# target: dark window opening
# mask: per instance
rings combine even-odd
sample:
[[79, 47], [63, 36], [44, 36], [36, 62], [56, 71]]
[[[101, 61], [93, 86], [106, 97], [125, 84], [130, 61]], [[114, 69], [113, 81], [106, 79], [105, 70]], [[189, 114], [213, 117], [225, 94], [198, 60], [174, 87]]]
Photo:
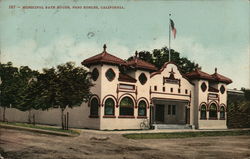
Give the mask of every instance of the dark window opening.
[[220, 91], [223, 95], [225, 91], [225, 87], [223, 85], [220, 87]]
[[168, 105], [168, 115], [171, 115], [171, 105]]
[[99, 72], [97, 68], [94, 68], [91, 74], [93, 80], [96, 81], [97, 80], [99, 76]]
[[99, 104], [98, 100], [96, 99], [98, 98], [94, 98], [91, 100], [90, 107], [90, 116], [98, 116]]
[[138, 107], [138, 116], [146, 116], [146, 102], [144, 101], [140, 101]]
[[225, 119], [225, 108], [222, 106], [220, 109], [220, 119]]
[[141, 73], [139, 77], [139, 80], [142, 85], [143, 85], [147, 82], [147, 78], [145, 74], [143, 73]]
[[178, 93], [181, 93], [181, 89], [178, 89]]
[[112, 81], [115, 77], [115, 71], [114, 73], [113, 68], [112, 70], [111, 68], [107, 70], [105, 76], [106, 74], [106, 78], [110, 81]]
[[125, 97], [121, 100], [120, 105], [120, 115], [126, 115], [133, 116], [134, 114], [134, 105], [133, 100], [129, 97]]
[[176, 105], [168, 105], [168, 115], [176, 115]]
[[185, 93], [186, 94], [188, 94], [188, 90], [186, 88]]
[[105, 105], [104, 110], [105, 108], [104, 112], [106, 112], [103, 114], [108, 115], [114, 115], [115, 105], [115, 103], [113, 99], [112, 98], [108, 98], [107, 100], [106, 98]]
[[200, 116], [201, 114], [201, 119], [206, 119], [206, 107], [207, 106], [203, 105], [201, 107], [200, 114], [201, 112]]
[[154, 86], [154, 90], [157, 91], [157, 86]]
[[165, 87], [163, 87], [163, 92], [165, 92]]
[[209, 118], [216, 119], [217, 119], [217, 107], [214, 103], [210, 105], [209, 112]]
[[201, 89], [204, 93], [206, 91], [207, 87], [206, 83], [204, 81], [201, 85]]
[[172, 115], [176, 115], [176, 105], [172, 105]]
[[170, 92], [173, 92], [173, 88], [170, 88]]

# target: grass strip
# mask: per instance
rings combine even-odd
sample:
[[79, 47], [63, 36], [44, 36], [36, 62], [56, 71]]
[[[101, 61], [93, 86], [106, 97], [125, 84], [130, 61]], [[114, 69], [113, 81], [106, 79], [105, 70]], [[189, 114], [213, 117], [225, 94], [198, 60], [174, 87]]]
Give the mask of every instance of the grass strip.
[[35, 129], [39, 129], [53, 131], [65, 133], [69, 133], [71, 134], [78, 135], [81, 133], [75, 130], [70, 129], [68, 130], [64, 130], [60, 128], [47, 126], [34, 125], [32, 124], [24, 123], [8, 122], [0, 122], [0, 124], [4, 124], [17, 126], [31, 128]]
[[166, 133], [137, 133], [127, 134], [123, 134], [124, 137], [130, 139], [163, 139], [180, 138], [184, 138], [199, 137], [203, 137], [220, 136], [238, 136], [243, 135], [250, 136], [250, 130], [231, 130], [227, 131], [208, 131], [190, 132], [184, 132]]

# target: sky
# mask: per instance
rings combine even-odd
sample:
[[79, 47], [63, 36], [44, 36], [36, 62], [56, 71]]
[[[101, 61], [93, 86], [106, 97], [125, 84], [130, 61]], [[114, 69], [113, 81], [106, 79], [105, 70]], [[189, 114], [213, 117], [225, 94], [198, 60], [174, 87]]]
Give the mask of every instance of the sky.
[[[13, 62], [13, 66], [28, 66], [33, 69], [40, 70], [70, 61], [75, 62], [78, 66], [85, 59], [103, 51], [103, 44], [107, 44], [107, 51], [112, 54], [125, 60], [137, 51], [159, 49], [169, 44], [169, 15], [171, 12], [171, 19], [174, 21], [177, 32], [176, 39], [171, 39], [171, 48], [181, 53], [180, 56], [185, 57], [197, 63], [202, 67], [202, 71], [212, 74], [216, 66], [219, 73], [232, 79], [234, 82], [227, 87], [232, 88], [250, 88], [250, 1], [246, 0], [220, 0], [216, 1], [210, 0], [200, 1], [196, 0], [184, 1], [178, 0], [174, 1], [152, 0], [106, 0], [102, 1], [98, 0], [9, 0], [0, 0], [0, 40], [1, 62], [5, 63], [9, 61]], [[73, 6], [98, 6], [100, 9], [73, 9]], [[72, 9], [45, 9], [46, 6], [70, 6]], [[102, 6], [122, 6], [124, 9], [101, 9]], [[44, 7], [44, 9], [23, 9], [22, 6], [35, 6]]]

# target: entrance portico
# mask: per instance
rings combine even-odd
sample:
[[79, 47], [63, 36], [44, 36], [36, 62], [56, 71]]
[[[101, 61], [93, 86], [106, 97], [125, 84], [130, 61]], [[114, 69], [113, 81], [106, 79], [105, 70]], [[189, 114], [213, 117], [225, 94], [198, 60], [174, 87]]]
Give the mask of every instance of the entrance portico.
[[175, 125], [184, 125], [189, 124], [190, 118], [189, 120], [190, 117], [189, 112], [190, 114], [189, 107], [189, 101], [185, 100], [178, 100], [168, 99], [154, 98], [152, 101], [153, 103], [151, 123], [155, 125], [155, 124], [168, 125], [168, 124]]

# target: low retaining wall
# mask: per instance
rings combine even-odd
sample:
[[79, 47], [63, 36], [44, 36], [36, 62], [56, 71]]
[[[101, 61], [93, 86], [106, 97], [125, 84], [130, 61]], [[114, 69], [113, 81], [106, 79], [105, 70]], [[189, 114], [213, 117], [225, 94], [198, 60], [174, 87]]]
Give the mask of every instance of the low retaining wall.
[[[41, 111], [43, 110], [31, 110], [30, 113], [28, 112], [30, 111], [21, 111], [17, 109], [13, 108], [6, 108], [5, 113], [5, 117], [6, 121], [11, 122], [22, 122], [26, 123], [29, 122], [29, 114], [31, 118], [30, 118], [32, 123], [33, 121], [33, 114], [35, 118], [35, 122], [38, 124], [43, 124], [61, 126], [61, 109], [59, 108], [55, 108], [47, 110]], [[67, 108], [64, 110], [64, 114], [69, 113], [69, 127], [76, 128], [83, 128], [87, 125], [84, 123], [84, 119], [89, 118], [84, 114], [86, 114], [84, 111], [83, 106], [79, 106], [72, 109], [71, 108]], [[3, 108], [0, 108], [0, 121], [3, 121]]]

